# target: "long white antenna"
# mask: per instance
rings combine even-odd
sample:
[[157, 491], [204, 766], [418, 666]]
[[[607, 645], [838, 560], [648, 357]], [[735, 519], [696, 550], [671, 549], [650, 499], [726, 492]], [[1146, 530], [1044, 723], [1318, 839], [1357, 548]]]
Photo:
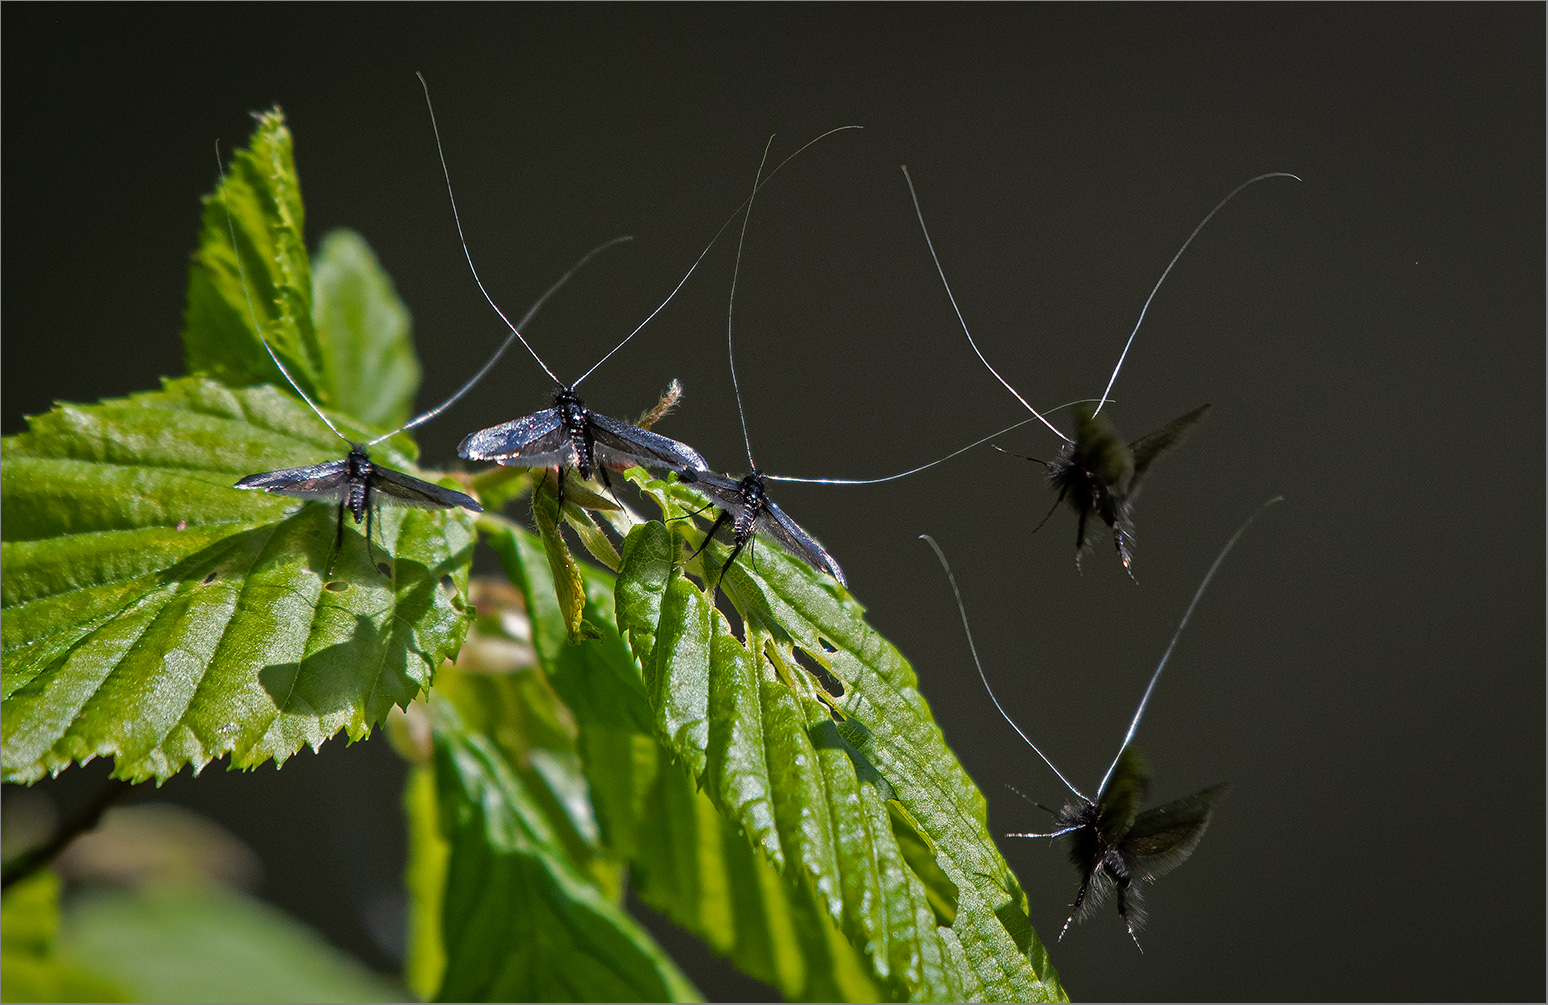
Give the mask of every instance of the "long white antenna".
[[1282, 501], [1283, 496], [1276, 496], [1259, 506], [1236, 531], [1220, 551], [1197, 589], [1149, 682], [1117, 754], [1103, 778], [1097, 791], [1100, 798], [1123, 753], [1131, 743], [1152, 693], [1177, 643], [1195, 608], [1218, 569], [1238, 540], [1265, 509]]
[[806, 143], [788, 156], [768, 174], [749, 197], [737, 206], [715, 233], [688, 271], [661, 304], [631, 333], [570, 386], [576, 387], [637, 334], [668, 304], [687, 281], [724, 231], [751, 201], [756, 192], [769, 182], [780, 170], [808, 148], [827, 137], [841, 131], [864, 128], [857, 125], [847, 125], [829, 129]]
[[905, 164], [902, 168], [919, 222], [929, 250], [960, 324], [974, 352], [994, 377], [1044, 425], [1067, 443], [1075, 442], [1054, 426], [1022, 397], [1019, 393], [986, 359], [973, 338], [953, 294], [929, 234], [912, 180]]
[[445, 401], [411, 420], [398, 429], [369, 441], [366, 446], [372, 446], [409, 429], [415, 428], [440, 414], [457, 402], [483, 378], [501, 357], [518, 336], [518, 329], [527, 325], [551, 296], [555, 294], [578, 271], [599, 253], [617, 244], [631, 240], [632, 236], [620, 236], [603, 243], [590, 250], [539, 297], [492, 356], [464, 385]]
[[943, 551], [929, 534], [921, 534], [920, 538], [928, 543], [934, 551], [947, 575], [959, 608], [972, 655], [981, 677], [992, 701], [1002, 716], [1077, 798], [1089, 802], [1093, 802], [1071, 784], [1068, 780], [1040, 749], [1031, 741], [1000, 704], [991, 687], [978, 656], [969, 625], [965, 607], [956, 582]]
[[814, 478], [765, 474], [764, 478], [771, 481], [816, 484], [843, 485], [866, 485], [879, 484], [896, 480], [931, 468], [1009, 432], [1035, 421], [1035, 418], [1028, 418], [979, 439], [945, 456], [903, 472], [883, 477], [867, 479]]
[[220, 183], [220, 195], [232, 244], [232, 248], [239, 275], [239, 279], [247, 309], [255, 331], [268, 354], [295, 391], [337, 436], [354, 446], [354, 441], [340, 431], [322, 410], [302, 388], [268, 342], [263, 333], [263, 327], [258, 320], [245, 279], [245, 271], [226, 192], [227, 181], [217, 139], [216, 154]]
[[416, 75], [420, 81], [425, 94], [438, 154], [447, 184], [449, 197], [459, 238], [475, 282], [486, 300], [553, 381], [557, 384], [562, 383], [520, 333], [519, 326], [512, 324], [485, 288], [473, 262], [464, 234], [451, 185], [448, 168], [431, 101], [427, 82], [421, 72], [416, 71]]
[[[894, 481], [939, 465], [1000, 436], [1037, 420], [1029, 418], [981, 438], [945, 456], [900, 473], [871, 479], [819, 478], [763, 474], [766, 480], [798, 483], [844, 485], [870, 485]], [[1048, 409], [1045, 414], [1050, 414], [1089, 398]], [[1027, 456], [1028, 460], [1037, 460]], [[1020, 457], [1025, 455], [1011, 454]]]
[[1262, 180], [1278, 177], [1290, 178], [1299, 182], [1303, 179], [1293, 174], [1285, 172], [1271, 172], [1254, 177], [1238, 186], [1222, 199], [1199, 223], [1171, 260], [1143, 305], [1137, 322], [1126, 343], [1102, 396], [1103, 402], [1099, 404], [1093, 415], [1099, 412], [1123, 365], [1130, 347], [1143, 321], [1151, 302], [1172, 269], [1194, 239], [1215, 214], [1244, 189]]
[[727, 325], [728, 363], [743, 432], [750, 470], [756, 471], [757, 467], [752, 455], [749, 433], [734, 363], [732, 328], [736, 287], [746, 234], [753, 206], [754, 199], [760, 186], [761, 176], [774, 138], [771, 134], [767, 143], [755, 177], [753, 192], [748, 198], [741, 231], [739, 237], [728, 305]]

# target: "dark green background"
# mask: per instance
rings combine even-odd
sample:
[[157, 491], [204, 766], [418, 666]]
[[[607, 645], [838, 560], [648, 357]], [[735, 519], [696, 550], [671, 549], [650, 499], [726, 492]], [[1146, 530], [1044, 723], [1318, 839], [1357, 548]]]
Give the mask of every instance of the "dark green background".
[[[165, 8], [8, 7], [3, 41], [4, 431], [52, 402], [125, 394], [183, 369], [177, 333], [200, 196], [215, 183], [214, 144], [244, 141], [248, 111], [282, 103], [293, 127], [312, 240], [341, 224], [364, 232], [414, 313], [429, 405], [466, 378], [503, 333], [466, 274], [414, 70], [429, 77], [472, 250], [497, 300], [516, 313], [587, 247], [622, 232], [637, 236], [578, 279], [528, 331], [555, 371], [576, 376], [649, 312], [748, 188], [766, 137], [782, 152], [835, 124], [865, 124], [810, 151], [760, 197], [738, 289], [738, 355], [757, 460], [768, 472], [863, 477], [909, 468], [1017, 419], [1020, 409], [970, 355], [925, 252], [897, 165], [909, 164], [957, 297], [984, 350], [1029, 400], [1044, 406], [1098, 393], [1152, 283], [1202, 213], [1241, 179], [1275, 169], [1303, 175], [1250, 188], [1203, 233], [1162, 289], [1114, 393], [1113, 419], [1131, 438], [1206, 400], [1216, 409], [1187, 446], [1158, 466], [1138, 508], [1137, 586], [1101, 540], [1076, 574], [1068, 512], [1029, 538], [1049, 499], [1033, 466], [985, 449], [910, 480], [878, 488], [781, 487], [776, 498], [841, 561], [876, 625], [913, 660], [946, 735], [989, 798], [996, 832], [1041, 827], [1045, 818], [1001, 784], [1052, 803], [1059, 788], [991, 708], [973, 670], [944, 579], [917, 534], [934, 533], [955, 563], [989, 672], [1016, 718], [1075, 779], [1094, 787], [1196, 581], [1238, 521], [1270, 494], [1287, 495], [1235, 552], [1185, 637], [1139, 735], [1164, 800], [1224, 779], [1236, 783], [1194, 859], [1155, 888], [1141, 956], [1110, 911], [1074, 930], [1052, 955], [1073, 996], [1089, 999], [1540, 998], [1544, 992], [1544, 13], [1541, 5], [1349, 7], [707, 7]], [[236, 776], [214, 769], [161, 790], [238, 829], [268, 860], [265, 892], [377, 966], [389, 967], [400, 853], [396, 756], [379, 741]], [[648, 330], [586, 384], [588, 402], [613, 415], [635, 415], [676, 375], [688, 386], [685, 407], [661, 427], [730, 472], [746, 467], [724, 358], [730, 244], [722, 246]], [[542, 407], [549, 385], [531, 359], [512, 354], [474, 396], [423, 432], [427, 459], [444, 463], [463, 433]], [[1044, 937], [1056, 936], [1077, 881], [1059, 849], [1006, 840]], [[714, 968], [694, 970], [707, 995], [758, 995]], [[66, 805], [96, 783], [97, 765], [51, 782]], [[1053, 438], [1030, 427], [1003, 445], [1046, 457]]]

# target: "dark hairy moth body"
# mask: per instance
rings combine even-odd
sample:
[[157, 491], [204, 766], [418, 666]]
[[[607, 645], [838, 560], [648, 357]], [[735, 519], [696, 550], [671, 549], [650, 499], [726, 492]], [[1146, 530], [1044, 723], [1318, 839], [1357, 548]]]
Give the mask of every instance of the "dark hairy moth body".
[[755, 470], [739, 480], [708, 470], [698, 471], [679, 470], [679, 480], [698, 488], [711, 498], [720, 511], [705, 537], [705, 545], [723, 527], [730, 524], [734, 548], [721, 569], [722, 576], [757, 533], [762, 532], [771, 537], [793, 555], [814, 568], [831, 576], [841, 585], [848, 587], [844, 573], [832, 556], [767, 496], [763, 474]]
[[1164, 427], [1126, 445], [1105, 419], [1095, 413], [1091, 403], [1082, 402], [1075, 404], [1075, 439], [1063, 445], [1055, 461], [1045, 462], [1051, 484], [1059, 492], [1053, 508], [1066, 501], [1078, 514], [1076, 534], [1077, 568], [1087, 543], [1087, 522], [1089, 517], [1098, 517], [1112, 530], [1115, 547], [1124, 567], [1131, 570], [1133, 537], [1131, 507], [1146, 473], [1157, 458], [1181, 442], [1212, 406], [1205, 404], [1171, 421]]
[[366, 524], [366, 544], [370, 551], [374, 511], [377, 504], [423, 509], [463, 507], [474, 512], [483, 512], [480, 504], [470, 496], [432, 483], [371, 461], [365, 445], [351, 442], [349, 454], [343, 459], [318, 464], [249, 475], [234, 484], [237, 489], [262, 489], [274, 494], [306, 500], [336, 502], [338, 507], [337, 531], [325, 575], [331, 575], [341, 545], [346, 511], [352, 516], [357, 526], [364, 520]]
[[1125, 445], [1100, 415], [1153, 299], [1176, 263], [1205, 225], [1242, 190], [1262, 180], [1279, 177], [1301, 180], [1285, 172], [1272, 172], [1254, 177], [1237, 186], [1209, 211], [1174, 255], [1147, 298], [1101, 396], [1092, 402], [1075, 402], [1076, 426], [1073, 438], [1060, 430], [1035, 408], [989, 362], [977, 344], [954, 297], [928, 231], [915, 189], [905, 166], [904, 172], [925, 242], [960, 325], [973, 350], [985, 367], [1031, 414], [1063, 442], [1058, 457], [1052, 461], [1037, 461], [1047, 467], [1052, 487], [1058, 491], [1058, 498], [1034, 531], [1041, 528], [1063, 500], [1077, 511], [1076, 555], [1077, 569], [1086, 543], [1086, 522], [1094, 514], [1113, 530], [1116, 550], [1125, 569], [1133, 576], [1133, 540], [1131, 506], [1146, 471], [1158, 456], [1177, 445], [1209, 409], [1208, 403], [1185, 414], [1155, 432]]

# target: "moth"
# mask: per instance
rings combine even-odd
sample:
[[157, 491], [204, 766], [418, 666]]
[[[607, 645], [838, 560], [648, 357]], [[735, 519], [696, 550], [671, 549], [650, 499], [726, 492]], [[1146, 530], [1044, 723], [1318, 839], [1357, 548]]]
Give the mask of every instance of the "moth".
[[[464, 385], [439, 405], [419, 415], [397, 429], [362, 443], [348, 438], [303, 389], [264, 336], [247, 288], [245, 273], [228, 207], [227, 217], [243, 291], [251, 321], [266, 351], [292, 388], [334, 433], [350, 445], [347, 455], [340, 460], [252, 474], [234, 483], [236, 489], [257, 490], [299, 499], [337, 504], [337, 529], [324, 576], [331, 576], [342, 545], [345, 512], [352, 516], [357, 527], [364, 520], [367, 551], [373, 567], [377, 565], [372, 539], [374, 518], [379, 505], [427, 509], [464, 508], [477, 513], [483, 509], [474, 498], [370, 460], [369, 449], [399, 433], [426, 423], [456, 403], [486, 375], [513, 341], [510, 336]], [[529, 322], [545, 302], [595, 255], [627, 238], [616, 238], [589, 251], [532, 305], [521, 324]], [[225, 194], [223, 169], [222, 199]]]
[[[568, 385], [559, 379], [520, 333], [520, 324], [513, 325], [488, 293], [477, 272], [462, 229], [443, 148], [432, 108], [430, 114], [457, 229], [473, 277], [482, 295], [554, 383], [551, 407], [468, 435], [459, 443], [458, 454], [465, 459], [486, 460], [509, 466], [557, 469], [559, 505], [563, 504], [565, 475], [572, 468], [585, 480], [596, 476], [611, 490], [608, 469], [623, 470], [636, 465], [659, 470], [702, 472], [709, 468], [701, 456], [689, 445], [589, 409], [576, 392], [581, 383], [636, 336], [678, 293], [737, 213], [732, 212], [668, 296], [628, 335], [578, 378]], [[420, 80], [429, 103], [429, 88], [421, 73]]]
[[1132, 503], [1152, 462], [1178, 444], [1212, 407], [1208, 403], [1173, 420], [1162, 428], [1126, 445], [1106, 420], [1087, 402], [1074, 404], [1075, 438], [1062, 446], [1056, 460], [1045, 463], [1051, 484], [1059, 493], [1044, 523], [1061, 502], [1068, 501], [1077, 513], [1076, 543], [1077, 567], [1085, 549], [1088, 517], [1097, 516], [1111, 529], [1116, 550], [1124, 567], [1132, 571]]
[[1093, 404], [1079, 401], [1075, 406], [1075, 436], [1066, 435], [1036, 409], [993, 367], [976, 344], [952, 292], [927, 227], [911, 177], [906, 167], [902, 168], [926, 244], [958, 320], [975, 354], [990, 372], [1032, 415], [1063, 441], [1058, 456], [1050, 462], [1018, 455], [1046, 466], [1051, 487], [1059, 492], [1056, 501], [1032, 532], [1039, 530], [1063, 501], [1077, 512], [1076, 555], [1077, 569], [1086, 546], [1088, 518], [1098, 517], [1112, 530], [1115, 548], [1125, 569], [1133, 576], [1133, 540], [1132, 505], [1145, 474], [1156, 459], [1179, 443], [1210, 409], [1208, 403], [1175, 419], [1156, 431], [1126, 445], [1100, 414], [1153, 299], [1183, 253], [1208, 222], [1241, 191], [1258, 182], [1279, 176], [1300, 181], [1297, 176], [1283, 172], [1266, 173], [1245, 181], [1220, 200], [1198, 224], [1168, 264], [1143, 305], [1140, 314], [1103, 391]]
[[1138, 880], [1150, 883], [1185, 862], [1197, 846], [1228, 786], [1220, 783], [1154, 808], [1140, 809], [1148, 792], [1150, 769], [1132, 742], [1154, 689], [1190, 617], [1227, 555], [1263, 510], [1281, 501], [1277, 496], [1261, 505], [1231, 536], [1206, 572], [1152, 675], [1116, 755], [1092, 797], [1077, 789], [1004, 710], [994, 693], [977, 654], [963, 601], [942, 549], [929, 535], [920, 535], [931, 546], [946, 573], [958, 605], [974, 662], [996, 709], [1074, 796], [1055, 816], [1055, 828], [1047, 832], [1016, 832], [1007, 837], [1069, 839], [1069, 858], [1082, 879], [1059, 937], [1061, 941], [1074, 921], [1090, 917], [1113, 895], [1118, 913], [1138, 948], [1138, 932], [1146, 920]]
[[729, 366], [751, 472], [739, 479], [707, 470], [678, 469], [678, 481], [694, 485], [705, 492], [720, 510], [708, 533], [690, 558], [703, 552], [718, 531], [730, 524], [734, 547], [715, 579], [715, 589], [741, 553], [761, 532], [774, 539], [793, 555], [818, 571], [830, 575], [842, 586], [848, 586], [843, 571], [829, 553], [791, 518], [768, 496], [766, 482], [774, 478], [759, 471], [753, 459], [749, 433], [735, 369], [732, 336], [736, 282], [754, 199], [763, 182], [762, 172], [769, 151], [766, 146], [746, 207], [736, 258], [728, 307], [727, 341]]

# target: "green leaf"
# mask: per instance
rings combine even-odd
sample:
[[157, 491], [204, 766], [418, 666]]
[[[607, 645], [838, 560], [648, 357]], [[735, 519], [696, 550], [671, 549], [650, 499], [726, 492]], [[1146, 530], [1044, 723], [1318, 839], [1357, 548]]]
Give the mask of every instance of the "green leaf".
[[0, 903], [0, 1001], [126, 1001], [123, 989], [57, 953], [60, 883], [56, 873], [43, 871], [25, 879], [6, 891]]
[[[871, 1001], [885, 995], [866, 962], [817, 902], [813, 889], [792, 871], [782, 876], [736, 822], [723, 816], [666, 749], [657, 744], [641, 672], [616, 628], [613, 577], [588, 565], [580, 565], [586, 588], [585, 619], [599, 630], [599, 639], [579, 646], [569, 645], [542, 548], [532, 534], [507, 526], [495, 541], [513, 581], [523, 589], [532, 621], [532, 640], [545, 669], [579, 724], [581, 753], [605, 848], [630, 862], [639, 898], [728, 957], [745, 972], [772, 985], [789, 999]], [[618, 581], [620, 604], [626, 581]]]
[[431, 1000], [445, 975], [446, 952], [441, 930], [446, 872], [451, 848], [438, 827], [438, 810], [434, 771], [429, 766], [415, 766], [410, 771], [403, 798], [408, 825], [408, 861], [405, 872], [405, 884], [409, 901], [407, 925], [407, 950], [404, 968], [404, 981], [410, 991], [422, 1001]]
[[441, 1000], [698, 1000], [695, 990], [648, 935], [577, 866], [534, 795], [489, 738], [464, 726], [454, 704], [438, 695], [433, 698], [436, 777], [443, 829], [450, 846], [444, 905], [445, 980], [437, 994]]
[[412, 341], [410, 315], [364, 238], [350, 230], [335, 230], [323, 237], [313, 264], [313, 318], [320, 350], [323, 383], [333, 407], [366, 425], [395, 429], [410, 419], [421, 372]]
[[[395, 559], [390, 578], [371, 567], [358, 527], [345, 534], [332, 582], [321, 577], [334, 539], [337, 510], [230, 487], [249, 473], [339, 458], [344, 446], [303, 404], [271, 387], [232, 390], [207, 380], [169, 381], [164, 390], [87, 406], [64, 406], [30, 421], [30, 431], [0, 442], [0, 607], [3, 611], [3, 778], [25, 782], [94, 756], [115, 756], [117, 777], [162, 779], [230, 752], [234, 766], [248, 767], [322, 743], [341, 729], [360, 739], [396, 705], [405, 705], [428, 684], [437, 665], [457, 652], [469, 620], [464, 600], [474, 532], [470, 513], [383, 508], [376, 526], [378, 548]], [[407, 455], [383, 444], [378, 460], [409, 467]]]
[[[721, 812], [736, 820], [769, 851], [809, 877], [823, 904], [855, 945], [867, 946], [874, 973], [906, 975], [911, 995], [1025, 1000], [1059, 998], [1064, 994], [1026, 915], [1025, 897], [987, 831], [985, 801], [946, 745], [905, 659], [864, 621], [863, 609], [834, 582], [772, 546], [758, 548], [757, 562], [741, 561], [726, 572], [723, 584], [747, 628], [749, 646], [734, 637], [709, 597], [680, 575], [683, 550], [662, 523], [637, 527], [626, 540], [618, 587], [620, 623], [628, 628], [649, 680], [675, 680], [649, 690], [658, 735], [682, 757]], [[686, 486], [648, 481], [642, 485], [695, 547], [701, 533], [686, 516], [706, 502]], [[830, 696], [801, 660], [823, 670], [842, 685], [842, 697]], [[939, 873], [927, 867], [909, 829], [933, 846]], [[892, 797], [907, 814], [900, 848], [897, 815], [886, 807]], [[722, 665], [752, 659], [755, 671], [724, 672]], [[770, 827], [766, 806], [755, 794], [763, 792], [774, 813]], [[951, 927], [936, 927], [936, 916], [951, 917]], [[968, 984], [948, 986], [954, 971]]]
[[63, 945], [129, 990], [133, 1000], [183, 1002], [249, 1001], [401, 1001], [403, 990], [328, 944], [318, 933], [281, 911], [251, 897], [217, 886], [157, 886], [142, 892], [102, 891], [84, 894], [67, 912]]
[[199, 247], [190, 270], [183, 337], [189, 373], [212, 377], [233, 386], [267, 383], [285, 385], [285, 380], [266, 352], [252, 321], [255, 315], [268, 341], [306, 392], [323, 405], [336, 405], [336, 388], [326, 380], [325, 359], [313, 321], [311, 273], [303, 235], [304, 212], [294, 163], [291, 136], [279, 108], [255, 116], [258, 123], [247, 148], [235, 151], [227, 174], [215, 193], [204, 198]]

